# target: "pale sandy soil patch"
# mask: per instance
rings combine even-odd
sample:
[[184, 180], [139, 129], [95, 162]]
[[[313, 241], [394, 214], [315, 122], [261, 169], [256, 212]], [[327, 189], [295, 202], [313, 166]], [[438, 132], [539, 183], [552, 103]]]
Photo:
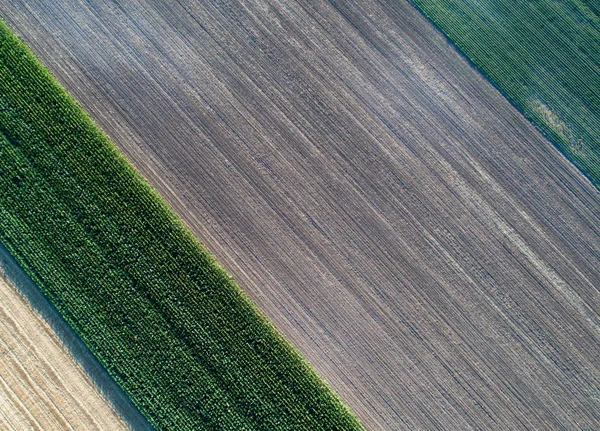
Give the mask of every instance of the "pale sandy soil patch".
[[125, 430], [130, 429], [125, 423], [61, 342], [47, 322], [32, 308], [28, 301], [9, 280], [0, 267], [0, 430], [72, 430]]

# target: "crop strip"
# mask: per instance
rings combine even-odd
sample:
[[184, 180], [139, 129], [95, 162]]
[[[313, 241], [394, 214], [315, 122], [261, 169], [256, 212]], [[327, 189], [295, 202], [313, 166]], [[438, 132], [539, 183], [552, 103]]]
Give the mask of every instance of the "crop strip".
[[524, 115], [552, 141], [559, 150], [589, 178], [600, 189], [600, 24], [599, 9], [594, 2], [586, 0], [540, 0], [536, 1], [514, 0], [474, 1], [470, 0], [411, 0], [474, 64]]
[[340, 430], [363, 429], [357, 419], [254, 305], [155, 192], [10, 29], [2, 22], [0, 26], [0, 239], [156, 429], [190, 430], [207, 429], [252, 430]]

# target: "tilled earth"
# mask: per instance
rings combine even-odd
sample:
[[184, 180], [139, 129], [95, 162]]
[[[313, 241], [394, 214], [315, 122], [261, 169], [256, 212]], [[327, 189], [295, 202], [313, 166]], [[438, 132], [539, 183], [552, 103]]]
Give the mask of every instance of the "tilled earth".
[[226, 1], [158, 0], [152, 1], [0, 0], [0, 13], [239, 282], [248, 293], [371, 430], [600, 429], [600, 193], [495, 90], [414, 8], [404, 1], [357, 0], [353, 2], [286, 0]]

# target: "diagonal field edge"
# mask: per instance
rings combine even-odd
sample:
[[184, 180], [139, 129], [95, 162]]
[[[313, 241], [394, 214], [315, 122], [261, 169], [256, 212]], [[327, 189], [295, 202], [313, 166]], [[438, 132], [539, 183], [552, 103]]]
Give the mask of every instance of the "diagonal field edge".
[[157, 429], [363, 429], [356, 418], [257, 309], [159, 197], [3, 22], [0, 43], [0, 162], [0, 239], [143, 413]]
[[0, 243], [0, 272], [17, 288], [19, 292], [52, 329], [53, 333], [57, 336], [63, 346], [67, 349], [74, 359], [83, 369], [102, 394], [111, 404], [120, 417], [135, 431], [140, 430], [153, 430], [145, 417], [141, 414], [122, 390], [114, 381], [97, 359], [68, 324], [54, 306], [31, 279], [22, 269], [6, 249]]
[[520, 112], [600, 191], [600, 19], [593, 3], [578, 0], [527, 2], [489, 2], [485, 4], [460, 0], [441, 2], [437, 0], [410, 0], [411, 4], [462, 54], [469, 64], [482, 74]]

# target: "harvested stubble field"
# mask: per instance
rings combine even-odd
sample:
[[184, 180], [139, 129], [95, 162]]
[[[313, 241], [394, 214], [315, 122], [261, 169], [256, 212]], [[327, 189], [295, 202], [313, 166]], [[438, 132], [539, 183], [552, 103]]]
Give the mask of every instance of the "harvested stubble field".
[[446, 42], [445, 38], [405, 1], [229, 1], [193, 2], [188, 0], [143, 2], [0, 0], [0, 12], [59, 79], [233, 275], [256, 302], [372, 430], [593, 429], [600, 427], [600, 292], [600, 197], [597, 190]]
[[30, 305], [0, 268], [0, 430], [10, 431], [33, 430], [92, 430], [103, 431], [107, 430], [124, 431], [130, 429], [101, 394], [84, 370], [73, 358], [48, 324]]

